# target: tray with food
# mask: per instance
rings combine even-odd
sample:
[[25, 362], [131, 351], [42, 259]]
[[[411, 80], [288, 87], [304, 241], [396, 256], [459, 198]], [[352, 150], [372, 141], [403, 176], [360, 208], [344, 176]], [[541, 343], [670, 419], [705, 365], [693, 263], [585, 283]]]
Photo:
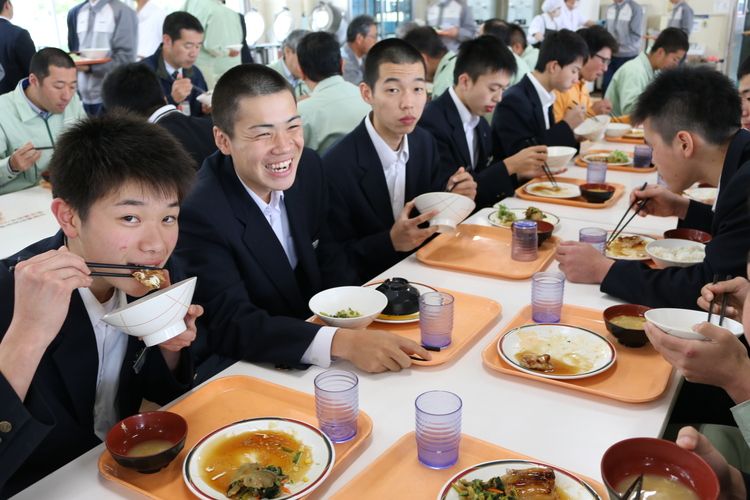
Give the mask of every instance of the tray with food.
[[576, 165], [586, 168], [589, 162], [595, 161], [607, 163], [608, 170], [612, 170], [639, 173], [650, 173], [656, 171], [656, 167], [652, 165], [648, 167], [637, 167], [633, 165], [633, 152], [628, 153], [618, 150], [611, 151], [595, 149], [588, 151], [584, 154], [578, 156], [575, 161]]
[[511, 232], [501, 228], [467, 224], [460, 224], [454, 234], [441, 234], [419, 250], [416, 255], [417, 259], [424, 264], [460, 271], [511, 279], [525, 279], [546, 268], [553, 258], [559, 239], [551, 235], [552, 227], [545, 235], [539, 234], [539, 240], [545, 239], [539, 246], [537, 259], [529, 262], [511, 260]]
[[[545, 372], [544, 366], [539, 366], [536, 374], [532, 369], [519, 370], [520, 363], [511, 363], [502, 354], [504, 336], [517, 329], [531, 325], [525, 330], [539, 336], [548, 325], [536, 326], [531, 316], [531, 306], [527, 306], [518, 313], [495, 339], [486, 346], [482, 353], [483, 361], [486, 367], [506, 375], [516, 376], [539, 382], [629, 403], [642, 403], [658, 399], [667, 388], [671, 377], [672, 367], [650, 344], [636, 348], [627, 347], [617, 342], [614, 336], [607, 331], [602, 311], [573, 305], [563, 305], [561, 321], [558, 326], [566, 325], [571, 328], [583, 329], [605, 340], [614, 350], [612, 363], [604, 370], [600, 370], [584, 378], [552, 378], [540, 376]], [[606, 354], [609, 347], [600, 347], [597, 342], [592, 342], [592, 347], [586, 347], [597, 355], [590, 369], [587, 361], [572, 358], [580, 371], [589, 371], [594, 370], [598, 363], [606, 363], [607, 356], [599, 358], [602, 353]], [[540, 356], [556, 351], [533, 338], [528, 344], [536, 347], [535, 355]], [[565, 341], [566, 335], [558, 335], [556, 341]]]
[[578, 207], [598, 209], [612, 207], [625, 192], [625, 186], [618, 183], [596, 184], [586, 184], [586, 180], [564, 177], [556, 177], [557, 186], [554, 186], [544, 178], [533, 179], [515, 190], [516, 197], [533, 202], [545, 202]]
[[[330, 498], [337, 500], [356, 498], [360, 500], [378, 500], [395, 497], [393, 491], [409, 491], [409, 498], [415, 500], [503, 499], [562, 498], [582, 500], [607, 498], [603, 485], [592, 479], [540, 461], [466, 434], [462, 434], [458, 464], [448, 469], [436, 470], [425, 467], [418, 461], [415, 433], [411, 432], [402, 437]], [[470, 490], [474, 491], [479, 496], [471, 496]]]
[[[357, 434], [351, 441], [334, 445], [317, 429], [314, 396], [256, 378], [244, 376], [232, 376], [214, 380], [197, 389], [170, 407], [169, 411], [181, 416], [187, 421], [188, 429], [184, 447], [177, 457], [158, 472], [146, 474], [121, 466], [107, 450], [99, 457], [98, 468], [103, 477], [150, 498], [174, 500], [194, 498], [199, 493], [205, 498], [223, 498], [239, 484], [233, 479], [242, 479], [248, 474], [272, 476], [281, 488], [277, 496], [285, 498], [296, 492], [304, 494], [319, 486], [327, 477], [338, 475], [362, 450], [372, 431], [372, 420], [364, 411], [359, 412]], [[226, 467], [240, 469], [241, 475], [228, 474]], [[249, 452], [257, 461], [249, 463], [245, 457]]]

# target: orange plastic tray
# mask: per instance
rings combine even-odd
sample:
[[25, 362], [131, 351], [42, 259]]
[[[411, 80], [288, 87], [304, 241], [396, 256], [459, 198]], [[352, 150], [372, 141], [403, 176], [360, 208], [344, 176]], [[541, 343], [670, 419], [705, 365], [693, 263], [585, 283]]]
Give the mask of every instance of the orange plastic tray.
[[[397, 492], [408, 492], [408, 498], [414, 500], [434, 500], [444, 484], [460, 471], [482, 462], [504, 459], [537, 460], [465, 434], [462, 435], [458, 464], [448, 469], [434, 470], [426, 467], [418, 462], [415, 433], [411, 432], [406, 434], [336, 493], [330, 499], [347, 500], [351, 499], [364, 500], [378, 500], [402, 497]], [[602, 484], [588, 477], [576, 474], [594, 488], [603, 499], [608, 497]]]
[[[517, 188], [515, 192], [518, 198], [530, 201], [550, 203], [586, 208], [601, 209], [613, 206], [625, 191], [625, 186], [617, 183], [607, 183], [615, 187], [615, 193], [611, 198], [603, 203], [591, 203], [587, 201], [582, 197], [571, 198], [563, 199], [538, 196], [527, 193], [524, 189], [524, 185]], [[587, 182], [580, 179], [560, 177], [555, 177], [556, 181], [561, 182], [581, 185]], [[528, 183], [546, 181], [546, 178], [533, 179]]]
[[[432, 359], [428, 361], [413, 360], [413, 365], [430, 366], [439, 365], [459, 356], [480, 336], [484, 334], [489, 324], [496, 319], [502, 310], [501, 305], [496, 301], [483, 297], [440, 288], [435, 289], [451, 294], [454, 298], [454, 321], [451, 345], [436, 352], [430, 352]], [[400, 324], [373, 322], [366, 329], [371, 330], [386, 330], [420, 343], [420, 331], [418, 322]], [[314, 317], [313, 323], [323, 324], [319, 318]]]
[[[120, 466], [105, 449], [100, 457], [98, 464], [100, 472], [104, 477], [150, 498], [170, 500], [195, 498], [184, 484], [182, 473], [183, 462], [190, 449], [205, 435], [216, 429], [240, 420], [271, 415], [292, 418], [317, 425], [314, 396], [256, 378], [244, 376], [229, 376], [208, 383], [169, 408], [172, 412], [182, 415], [188, 422], [188, 433], [184, 449], [167, 467], [154, 474], [142, 474]], [[331, 476], [326, 481], [332, 481], [361, 451], [372, 430], [372, 419], [360, 409], [358, 420], [358, 432], [354, 439], [345, 443], [335, 445], [335, 462]]]
[[617, 138], [611, 137], [605, 137], [606, 142], [618, 143], [638, 145], [645, 145], [645, 139], [641, 138], [630, 137], [626, 137], [618, 137]]
[[[651, 167], [640, 168], [632, 166], [607, 166], [608, 170], [629, 172], [636, 173], [650, 173], [656, 171], [656, 167], [652, 165]], [[587, 151], [584, 155], [579, 155], [575, 161], [576, 165], [586, 168], [588, 164], [581, 157], [591, 154], [604, 153], [610, 153], [610, 150], [602, 150], [596, 149]], [[632, 159], [634, 155], [631, 151], [626, 154]]]
[[535, 261], [525, 262], [511, 260], [511, 232], [504, 228], [465, 224], [460, 224], [454, 234], [442, 234], [420, 249], [416, 255], [417, 259], [425, 264], [458, 271], [469, 272], [509, 279], [525, 279], [546, 268], [553, 257], [559, 239], [553, 236], [543, 243], [539, 249], [538, 257]]
[[621, 345], [607, 330], [603, 320], [601, 311], [572, 305], [563, 305], [561, 323], [585, 328], [605, 336], [615, 346], [617, 357], [614, 367], [596, 376], [574, 380], [558, 380], [539, 377], [519, 371], [504, 361], [497, 352], [497, 342], [504, 333], [516, 327], [534, 323], [531, 317], [531, 305], [525, 307], [495, 339], [483, 350], [482, 355], [485, 366], [502, 373], [621, 401], [629, 403], [641, 403], [651, 401], [660, 397], [668, 386], [673, 368], [649, 343], [639, 348], [629, 348]]

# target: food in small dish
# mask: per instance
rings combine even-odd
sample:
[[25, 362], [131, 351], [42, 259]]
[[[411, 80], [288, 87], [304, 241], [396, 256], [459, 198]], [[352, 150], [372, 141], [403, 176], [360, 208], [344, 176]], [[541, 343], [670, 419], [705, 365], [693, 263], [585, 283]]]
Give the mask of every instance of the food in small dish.
[[487, 500], [560, 499], [555, 484], [555, 472], [549, 467], [533, 467], [524, 469], [510, 469], [502, 476], [493, 477], [488, 480], [475, 479], [470, 481], [465, 479], [460, 479], [453, 484], [453, 488], [458, 494], [460, 498], [468, 500]]
[[633, 162], [628, 154], [619, 150], [615, 150], [609, 153], [595, 153], [584, 156], [583, 161], [587, 163], [596, 162], [601, 162], [606, 163], [609, 165], [627, 165]]
[[706, 244], [712, 240], [712, 235], [706, 232], [697, 229], [689, 228], [676, 228], [664, 232], [663, 235], [665, 239], [681, 239]]
[[347, 309], [342, 309], [333, 314], [325, 312], [320, 312], [321, 315], [333, 318], [357, 318], [363, 316], [360, 312], [355, 310], [351, 308], [345, 308]]
[[162, 283], [166, 282], [166, 277], [163, 271], [159, 270], [139, 270], [132, 273], [132, 277], [149, 290], [155, 290], [161, 287]]
[[124, 467], [136, 470], [143, 473], [153, 473], [168, 465], [180, 452], [184, 446], [188, 428], [187, 423], [183, 417], [175, 413], [164, 411], [155, 411], [142, 413], [125, 418], [113, 426], [109, 431], [105, 439], [105, 446], [117, 463]]
[[498, 203], [494, 206], [497, 210], [488, 214], [488, 219], [491, 224], [496, 226], [510, 228], [515, 220], [523, 220], [544, 221], [556, 226], [559, 222], [559, 218], [553, 214], [545, 212], [534, 206], [530, 206], [525, 209], [521, 208], [509, 208], [502, 203]]
[[[674, 480], [673, 478], [655, 474], [643, 474], [641, 489], [641, 498], [659, 500], [659, 499], [700, 500], [696, 492], [691, 488], [679, 481]], [[615, 490], [623, 495], [633, 483], [638, 479], [639, 475], [635, 474], [624, 477], [615, 487]]]
[[646, 247], [646, 251], [649, 255], [659, 267], [686, 267], [700, 263], [705, 259], [705, 245], [701, 243], [680, 239], [664, 239], [651, 242]]
[[646, 322], [645, 318], [641, 316], [620, 315], [615, 317], [610, 321], [615, 325], [625, 329], [633, 329], [638, 330], [643, 329]]
[[610, 258], [625, 260], [647, 260], [650, 258], [645, 249], [647, 244], [654, 240], [651, 238], [640, 235], [628, 234], [621, 234], [610, 243], [605, 249], [605, 255]]
[[[314, 313], [327, 325], [339, 328], [345, 328], [358, 329], [367, 327], [387, 306], [388, 300], [384, 294], [372, 287], [344, 286], [324, 290], [314, 295], [308, 302], [309, 309]], [[357, 315], [348, 314], [349, 309]]]
[[645, 314], [650, 308], [646, 306], [634, 304], [622, 304], [613, 306], [604, 309], [603, 317], [607, 330], [617, 339], [620, 344], [629, 347], [641, 347], [648, 342], [648, 338], [645, 333]]
[[612, 198], [615, 192], [615, 187], [605, 183], [588, 183], [580, 186], [581, 196], [590, 203], [603, 203]]
[[537, 225], [537, 240], [538, 246], [541, 246], [544, 242], [550, 238], [554, 230], [554, 225], [550, 223], [543, 220], [535, 221]]

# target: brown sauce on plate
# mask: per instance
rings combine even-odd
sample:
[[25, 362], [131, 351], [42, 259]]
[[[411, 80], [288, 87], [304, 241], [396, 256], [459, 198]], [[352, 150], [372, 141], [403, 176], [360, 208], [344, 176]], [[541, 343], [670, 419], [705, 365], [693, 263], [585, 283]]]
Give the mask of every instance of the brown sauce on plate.
[[[574, 366], [554, 357], [550, 357], [549, 362], [551, 369], [541, 370], [537, 370], [543, 373], [561, 375], [576, 375], [582, 372], [581, 368], [578, 366]], [[538, 356], [538, 353], [527, 351], [520, 351], [514, 356], [520, 365], [524, 366], [522, 362], [524, 356]]]

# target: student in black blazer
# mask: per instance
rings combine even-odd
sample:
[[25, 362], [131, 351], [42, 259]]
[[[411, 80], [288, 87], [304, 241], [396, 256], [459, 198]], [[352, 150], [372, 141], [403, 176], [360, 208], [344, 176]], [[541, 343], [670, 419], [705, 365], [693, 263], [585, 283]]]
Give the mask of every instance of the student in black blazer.
[[578, 142], [573, 131], [585, 118], [585, 110], [581, 107], [574, 107], [567, 111], [563, 120], [555, 123], [552, 107], [555, 98], [553, 90], [566, 91], [578, 81], [580, 69], [588, 56], [588, 49], [585, 41], [577, 34], [568, 30], [563, 30], [548, 35], [543, 42], [535, 69], [523, 77], [521, 81], [506, 92], [493, 117], [492, 124], [494, 157], [505, 158], [514, 154], [530, 144], [541, 144], [549, 146], [565, 146], [578, 147]]
[[13, 6], [10, 0], [0, 0], [0, 67], [5, 74], [0, 79], [0, 94], [4, 94], [15, 89], [19, 81], [29, 76], [31, 58], [35, 54], [36, 49], [28, 31], [11, 23], [13, 15]]
[[[634, 122], [643, 123], [647, 142], [654, 148], [654, 161], [669, 188], [650, 186], [634, 193], [635, 198], [651, 200], [641, 214], [660, 216], [678, 216], [682, 225], [709, 232], [713, 238], [706, 246], [706, 256], [703, 262], [686, 268], [672, 267], [656, 271], [639, 262], [612, 261], [593, 251], [593, 246], [574, 243], [563, 243], [558, 250], [558, 260], [568, 279], [575, 282], [601, 283], [601, 290], [626, 301], [657, 307], [677, 307], [694, 309], [702, 287], [712, 281], [715, 273], [721, 277], [745, 275], [746, 254], [750, 248], [750, 213], [747, 206], [750, 182], [750, 132], [739, 129], [741, 105], [736, 88], [725, 76], [704, 68], [682, 67], [662, 73], [653, 81], [640, 97], [633, 118]], [[719, 193], [714, 208], [676, 195], [696, 182], [703, 182], [719, 186]]]
[[434, 233], [436, 228], [419, 228], [420, 224], [435, 216], [432, 212], [410, 218], [414, 209], [413, 198], [425, 192], [448, 190], [474, 198], [477, 185], [465, 168], [454, 164], [442, 171], [434, 141], [430, 134], [416, 126], [426, 103], [424, 63], [419, 52], [403, 40], [389, 38], [374, 45], [365, 61], [364, 80], [360, 85], [363, 99], [374, 109], [358, 127], [328, 150], [324, 156], [324, 166], [331, 190], [330, 226], [335, 229], [334, 237], [344, 245], [347, 254], [356, 267], [361, 280], [368, 280], [402, 259]]
[[517, 177], [528, 178], [543, 175], [542, 165], [546, 158], [546, 146], [531, 146], [508, 158], [496, 158], [492, 156], [491, 139], [491, 128], [482, 115], [493, 111], [516, 70], [516, 62], [510, 50], [494, 37], [485, 36], [462, 43], [458, 52], [454, 75], [454, 85], [439, 97], [428, 103], [419, 125], [430, 131], [437, 142], [441, 167], [444, 171], [464, 165], [477, 182], [477, 209], [489, 206], [506, 197], [512, 196], [519, 183]]
[[188, 329], [178, 336], [146, 351], [141, 366], [134, 365], [144, 349], [143, 341], [102, 323], [99, 317], [133, 297], [145, 295], [149, 291], [133, 278], [91, 277], [86, 262], [167, 266], [171, 280], [180, 280], [180, 270], [168, 259], [177, 240], [177, 216], [180, 199], [186, 194], [194, 174], [184, 153], [170, 136], [157, 127], [136, 119], [103, 117], [79, 123], [59, 137], [50, 169], [56, 197], [50, 207], [62, 230], [0, 262], [0, 463], [0, 498], [7, 498], [101, 443], [110, 427], [122, 418], [137, 413], [144, 398], [164, 405], [191, 387], [193, 376], [192, 360], [187, 347], [195, 337], [195, 319], [201, 312], [200, 306], [191, 306], [185, 319]]
[[184, 205], [180, 222], [180, 239], [176, 253], [186, 263], [189, 273], [199, 276], [195, 299], [207, 309], [198, 343], [199, 379], [209, 376], [222, 365], [221, 357], [294, 366], [314, 364], [328, 366], [332, 356], [348, 359], [364, 371], [396, 370], [410, 365], [410, 353], [428, 354], [417, 344], [386, 332], [360, 331], [324, 327], [303, 321], [312, 314], [307, 305], [312, 295], [331, 285], [358, 283], [342, 254], [330, 243], [326, 229], [327, 193], [320, 161], [315, 152], [303, 149], [302, 129], [292, 89], [281, 75], [263, 65], [251, 64], [234, 67], [220, 79], [213, 94], [215, 137], [220, 151], [207, 159], [199, 173], [197, 186]]

